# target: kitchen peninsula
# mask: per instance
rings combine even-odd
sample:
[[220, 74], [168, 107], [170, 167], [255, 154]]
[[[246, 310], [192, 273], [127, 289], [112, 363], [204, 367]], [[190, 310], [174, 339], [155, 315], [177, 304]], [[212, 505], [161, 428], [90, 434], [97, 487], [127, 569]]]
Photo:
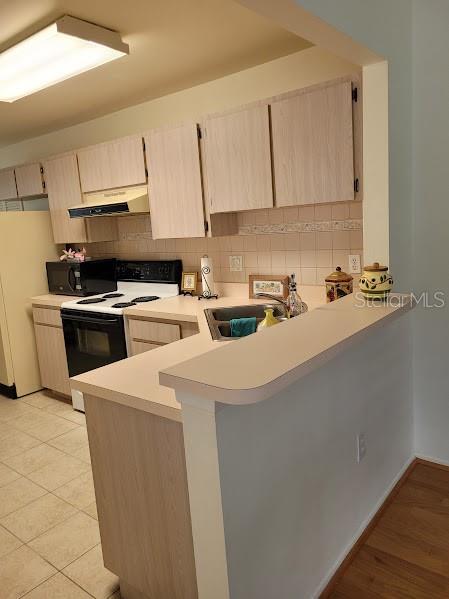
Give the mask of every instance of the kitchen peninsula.
[[[399, 318], [412, 307], [409, 296], [392, 296], [391, 304], [363, 304], [353, 295], [331, 304], [319, 306], [304, 315], [241, 340], [222, 343], [212, 341], [203, 312], [205, 305], [192, 298], [171, 298], [126, 311], [128, 317], [154, 316], [160, 319], [197, 322], [200, 333], [71, 379], [71, 386], [84, 394], [105, 566], [119, 576], [124, 599], [159, 597], [190, 599], [273, 597], [311, 596], [340, 560], [341, 546], [349, 545], [408, 459], [401, 432], [409, 418], [407, 378], [410, 365], [409, 318]], [[362, 464], [355, 459], [355, 438], [362, 433], [367, 436], [368, 454]], [[251, 302], [228, 297], [217, 302], [228, 306]], [[353, 510], [345, 510], [357, 488], [358, 500]], [[394, 458], [382, 465], [384, 451]], [[326, 523], [326, 535], [319, 532]]]

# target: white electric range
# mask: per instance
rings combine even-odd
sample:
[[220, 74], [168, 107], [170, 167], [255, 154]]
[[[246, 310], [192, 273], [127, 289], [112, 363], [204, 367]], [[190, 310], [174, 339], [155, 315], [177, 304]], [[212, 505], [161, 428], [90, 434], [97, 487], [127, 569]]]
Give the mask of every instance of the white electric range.
[[[71, 377], [109, 364], [127, 357], [127, 352], [123, 313], [125, 308], [178, 295], [183, 263], [179, 260], [167, 261], [117, 261], [117, 291], [71, 300], [63, 303], [61, 307], [61, 313], [69, 374]], [[74, 409], [84, 411], [83, 393], [72, 391], [72, 401]]]
[[179, 294], [179, 285], [174, 283], [129, 282], [121, 281], [117, 281], [117, 291], [100, 294], [68, 301], [64, 302], [61, 307], [63, 309], [70, 309], [85, 312], [94, 312], [108, 314], [122, 315], [125, 308], [156, 300], [175, 296]]

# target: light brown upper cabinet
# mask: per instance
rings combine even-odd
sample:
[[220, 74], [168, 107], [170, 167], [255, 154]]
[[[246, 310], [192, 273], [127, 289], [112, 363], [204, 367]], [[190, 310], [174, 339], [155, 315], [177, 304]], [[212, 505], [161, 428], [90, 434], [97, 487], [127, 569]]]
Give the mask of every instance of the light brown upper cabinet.
[[0, 200], [6, 200], [13, 199], [17, 198], [17, 191], [14, 170], [13, 168], [9, 168], [0, 171]]
[[81, 184], [82, 192], [96, 191], [142, 184], [146, 184], [146, 175], [142, 136], [130, 136], [116, 140], [81, 149], [77, 151]]
[[39, 195], [46, 193], [43, 180], [40, 163], [34, 163], [15, 167], [15, 175], [17, 186], [17, 193], [20, 198]]
[[152, 233], [153, 239], [193, 237], [205, 237], [205, 220], [203, 206], [200, 155], [198, 133], [196, 124], [188, 124], [174, 128], [151, 131], [145, 135], [145, 147], [148, 172], [150, 206]]
[[68, 214], [67, 209], [72, 206], [82, 203], [82, 197], [78, 173], [78, 169], [76, 155], [72, 153], [52, 158], [44, 162], [44, 170], [47, 187], [49, 205], [52, 223], [54, 239], [55, 243], [82, 242], [87, 242], [87, 234], [85, 224], [83, 219], [71, 219]]
[[269, 110], [267, 105], [259, 105], [231, 113], [207, 118], [204, 122], [205, 173], [207, 180], [207, 195], [211, 213], [231, 212], [273, 207], [270, 141]]
[[285, 99], [273, 102], [271, 108], [273, 156], [276, 206], [282, 206], [354, 200], [354, 165], [352, 99], [352, 86], [350, 80], [316, 88]]
[[117, 226], [114, 218], [103, 217], [86, 219], [71, 219], [68, 214], [67, 209], [83, 202], [79, 178], [77, 158], [74, 152], [54, 157], [44, 162], [44, 170], [47, 186], [49, 205], [55, 243], [87, 242], [96, 241], [105, 241], [117, 239]]

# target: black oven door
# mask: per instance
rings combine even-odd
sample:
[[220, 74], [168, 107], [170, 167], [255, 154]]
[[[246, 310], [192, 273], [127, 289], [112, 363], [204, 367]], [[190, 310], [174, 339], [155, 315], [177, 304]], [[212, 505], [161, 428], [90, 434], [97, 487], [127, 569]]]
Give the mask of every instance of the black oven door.
[[123, 316], [105, 314], [66, 309], [62, 309], [61, 312], [69, 373], [71, 377], [106, 365], [123, 359], [127, 357]]

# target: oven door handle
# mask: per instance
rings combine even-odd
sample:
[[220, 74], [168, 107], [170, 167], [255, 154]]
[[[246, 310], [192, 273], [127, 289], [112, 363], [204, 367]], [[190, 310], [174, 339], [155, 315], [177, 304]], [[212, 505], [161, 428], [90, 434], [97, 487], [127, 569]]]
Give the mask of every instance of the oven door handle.
[[120, 322], [118, 318], [110, 319], [98, 319], [86, 317], [78, 316], [71, 316], [62, 314], [62, 320], [78, 322], [85, 322], [95, 324], [115, 324]]

